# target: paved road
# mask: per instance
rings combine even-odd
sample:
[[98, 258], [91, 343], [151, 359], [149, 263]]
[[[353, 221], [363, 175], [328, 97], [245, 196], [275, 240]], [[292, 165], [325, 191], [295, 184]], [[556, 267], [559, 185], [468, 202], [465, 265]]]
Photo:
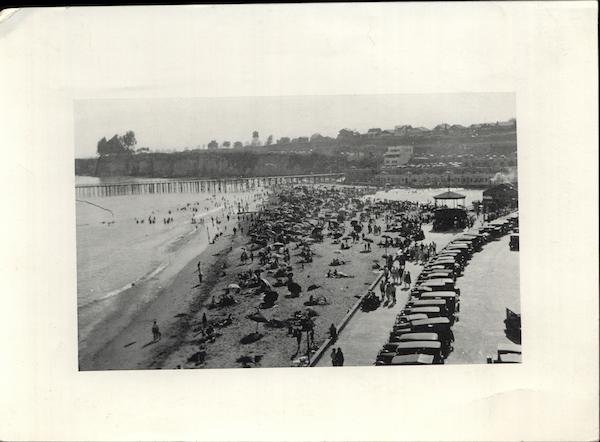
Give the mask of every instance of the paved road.
[[510, 343], [504, 332], [505, 309], [509, 308], [520, 313], [519, 277], [519, 252], [509, 250], [509, 234], [498, 240], [486, 244], [481, 252], [475, 253], [465, 269], [463, 276], [457, 279], [456, 285], [461, 291], [461, 307], [459, 322], [454, 323], [453, 330], [455, 338], [454, 350], [446, 360], [446, 364], [477, 363], [485, 363], [488, 355], [493, 356], [496, 352], [498, 343]]

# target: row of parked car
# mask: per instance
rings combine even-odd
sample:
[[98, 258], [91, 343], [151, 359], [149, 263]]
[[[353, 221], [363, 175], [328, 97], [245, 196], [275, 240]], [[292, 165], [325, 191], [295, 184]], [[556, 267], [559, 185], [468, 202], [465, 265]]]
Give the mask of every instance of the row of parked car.
[[512, 217], [508, 220], [499, 220], [477, 229], [470, 230], [456, 238], [437, 254], [430, 259], [419, 276], [414, 287], [411, 291], [409, 301], [397, 317], [387, 343], [383, 347], [376, 358], [376, 365], [417, 365], [442, 364], [453, 349], [454, 338], [451, 327], [457, 319], [460, 311], [460, 289], [455, 287], [456, 278], [460, 276], [474, 253], [481, 250], [484, 244], [509, 232], [517, 219]]

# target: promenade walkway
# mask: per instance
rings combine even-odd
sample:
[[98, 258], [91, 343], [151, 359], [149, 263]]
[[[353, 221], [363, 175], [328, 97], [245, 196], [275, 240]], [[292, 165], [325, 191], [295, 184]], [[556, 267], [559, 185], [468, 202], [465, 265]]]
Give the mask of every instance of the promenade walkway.
[[[364, 366], [373, 365], [378, 352], [387, 339], [397, 316], [407, 302], [409, 290], [402, 290], [399, 285], [396, 290], [396, 304], [391, 307], [380, 307], [376, 310], [369, 312], [357, 311], [340, 335], [333, 347], [341, 347], [345, 358], [344, 366]], [[414, 280], [423, 267], [407, 262], [406, 267], [410, 272]], [[322, 367], [331, 366], [331, 358], [327, 353], [320, 360], [317, 366]], [[379, 297], [379, 288], [375, 291]]]
[[[344, 355], [344, 366], [364, 366], [373, 365], [378, 352], [387, 341], [397, 316], [407, 303], [410, 290], [402, 290], [399, 285], [396, 290], [396, 304], [391, 307], [379, 307], [376, 311], [366, 312], [358, 310], [340, 334], [337, 341], [333, 346], [341, 348]], [[425, 233], [425, 243], [436, 242], [438, 250], [443, 248], [456, 234], [430, 232], [432, 226], [426, 225], [423, 229]], [[422, 265], [416, 265], [411, 262], [407, 262], [406, 267], [411, 273], [413, 284], [422, 269]], [[330, 349], [319, 361], [317, 367], [331, 366]], [[379, 291], [377, 287], [376, 292], [379, 297]]]

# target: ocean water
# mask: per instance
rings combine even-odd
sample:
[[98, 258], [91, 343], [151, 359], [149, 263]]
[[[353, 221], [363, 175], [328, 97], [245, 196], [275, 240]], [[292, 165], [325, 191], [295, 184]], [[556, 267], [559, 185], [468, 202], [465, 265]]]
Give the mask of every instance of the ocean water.
[[[252, 192], [219, 194], [215, 195], [183, 193], [175, 194], [156, 194], [76, 199], [77, 281], [78, 322], [80, 347], [92, 329], [110, 313], [118, 300], [130, 295], [129, 288], [170, 268], [171, 262], [181, 262], [181, 253], [190, 260], [199, 254], [218, 230], [212, 225], [210, 218], [225, 217], [225, 203], [237, 205], [238, 201], [251, 204], [262, 189]], [[204, 216], [205, 225], [191, 223], [193, 215], [197, 220]], [[148, 216], [156, 217], [156, 224], [148, 224]], [[163, 219], [169, 217], [174, 219], [172, 223], [164, 224]], [[138, 304], [145, 300], [131, 299]], [[191, 208], [197, 208], [199, 212], [193, 212]], [[146, 294], [149, 300], [152, 294]]]

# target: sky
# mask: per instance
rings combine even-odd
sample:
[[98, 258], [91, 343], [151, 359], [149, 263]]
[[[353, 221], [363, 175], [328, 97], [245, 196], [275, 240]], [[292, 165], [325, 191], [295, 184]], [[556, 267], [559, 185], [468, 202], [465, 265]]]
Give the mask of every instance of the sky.
[[469, 125], [474, 123], [504, 121], [515, 116], [514, 93], [470, 94], [407, 94], [263, 97], [179, 98], [148, 98], [79, 100], [74, 104], [76, 157], [95, 156], [97, 141], [103, 137], [109, 138], [115, 134], [122, 134], [129, 130], [134, 130], [138, 142], [137, 147], [148, 147], [153, 150], [177, 150], [200, 147], [214, 139], [220, 142], [249, 141], [255, 129], [263, 142], [272, 134], [275, 140], [283, 136], [309, 136], [315, 133], [335, 137], [340, 129], [348, 128], [364, 132], [373, 127], [392, 130], [395, 125], [407, 124], [431, 128], [440, 123]]

